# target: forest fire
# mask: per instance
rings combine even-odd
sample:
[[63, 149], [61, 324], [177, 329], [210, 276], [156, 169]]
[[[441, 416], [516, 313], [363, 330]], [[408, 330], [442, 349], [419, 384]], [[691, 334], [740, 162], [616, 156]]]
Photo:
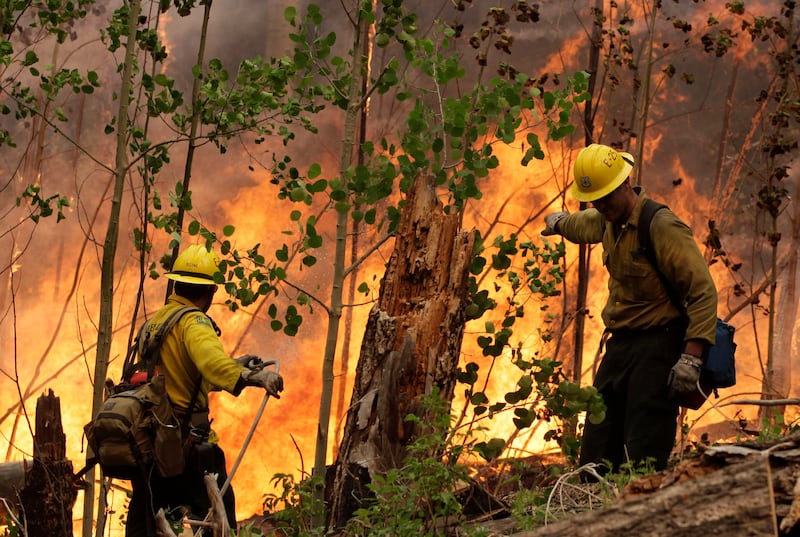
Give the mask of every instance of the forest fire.
[[[334, 393], [325, 460], [334, 463], [349, 407], [364, 331], [394, 245], [382, 216], [404, 196], [392, 184], [392, 194], [375, 202], [372, 189], [346, 208], [336, 206], [344, 197], [331, 187], [348, 168], [342, 164], [344, 113], [329, 103], [329, 110], [313, 116], [317, 132], [304, 132], [300, 116], [285, 125], [261, 118], [229, 137], [204, 137], [228, 117], [223, 109], [211, 110], [193, 160], [183, 245], [202, 241], [202, 233], [186, 234], [194, 220], [239, 254], [255, 249], [267, 259], [259, 269], [281, 271], [287, 276], [253, 304], [230, 312], [220, 290], [209, 314], [221, 328], [224, 347], [233, 357], [248, 353], [279, 361], [286, 388], [280, 399], [270, 399], [233, 480], [240, 520], [260, 513], [274, 474], [290, 474], [299, 480], [310, 476], [315, 462], [329, 319], [344, 309], [334, 365]], [[702, 44], [689, 45], [691, 28], [713, 35], [726, 10], [721, 0], [702, 7], [662, 6], [654, 38], [664, 50], [652, 58], [653, 85], [646, 132], [636, 126], [643, 110], [633, 109], [631, 93], [639, 89], [645, 57], [634, 59], [627, 47], [631, 39], [645, 39], [654, 13], [623, 13], [605, 6], [614, 25], [605, 25], [608, 53], [598, 68], [606, 83], [595, 88], [595, 100], [601, 100], [594, 137], [632, 149], [644, 137], [638, 177], [644, 187], [690, 225], [701, 248], [715, 221], [723, 247], [708, 257], [720, 297], [718, 313], [737, 327], [739, 383], [722, 398], [684, 416], [692, 439], [714, 425], [721, 436], [733, 434], [740, 421], [757, 430], [765, 415], [757, 406], [723, 405], [737, 398], [790, 397], [794, 361], [796, 241], [788, 222], [796, 175], [781, 159], [761, 166], [759, 145], [781, 136], [758, 131], [768, 114], [761, 82], [775, 65], [765, 44], [740, 38], [730, 55], [702, 52]], [[8, 462], [31, 459], [35, 398], [50, 389], [60, 398], [69, 459], [80, 469], [86, 457], [82, 428], [90, 417], [99, 333], [107, 331], [101, 321], [104, 238], [115, 200], [113, 136], [101, 135], [121, 128], [114, 118], [118, 73], [95, 34], [115, 7], [104, 2], [93, 18], [75, 25], [76, 40], [63, 43], [31, 31], [8, 42], [44, 55], [54, 45], [54, 66], [96, 72], [70, 98], [37, 94], [42, 109], [2, 128], [20, 139], [6, 149], [0, 167], [4, 185], [0, 239], [7, 256], [0, 270], [7, 283], [0, 288], [0, 384], [5, 405], [0, 410], [0, 445]], [[481, 196], [465, 200], [462, 229], [480, 232], [489, 262], [497, 236], [542, 248], [543, 215], [552, 210], [578, 211], [578, 203], [568, 196], [572, 161], [584, 141], [582, 101], [574, 100], [564, 112], [578, 128], [559, 141], [545, 140], [553, 110], [523, 114], [525, 131], [538, 133], [545, 158], [520, 164], [531, 145], [523, 134], [509, 146], [495, 141], [487, 145], [499, 164], [477, 175]], [[528, 290], [514, 295], [505, 271], [475, 273], [477, 283], [499, 298], [500, 307], [466, 323], [459, 364], [479, 364], [479, 386], [490, 402], [500, 402], [525, 373], [514, 362], [516, 358], [560, 360], [567, 376], [573, 363], [578, 246], [566, 244], [565, 281], [549, 299]], [[147, 278], [150, 269], [163, 276], [159, 260], [178, 233], [166, 214], [184, 175], [185, 146], [143, 180], [141, 172], [157, 152], [127, 158], [134, 162], [124, 177], [119, 241], [115, 258], [108, 377], [117, 381], [131, 336], [165, 301], [166, 280]], [[511, 59], [545, 90], [571, 84], [567, 74], [588, 68], [591, 9], [567, 17], [566, 6], [541, 8], [550, 23], [520, 28]], [[233, 66], [295, 42], [263, 33], [259, 21], [284, 19], [275, 6], [253, 6], [238, 21], [210, 18], [208, 62], [229, 62], [231, 72], [205, 74], [223, 85], [235, 78]], [[142, 71], [154, 74], [140, 84], [160, 87], [158, 106], [170, 109], [169, 87], [158, 75], [171, 76], [189, 99], [202, 8], [186, 17], [162, 13], [157, 33], [168, 57], [154, 69], [143, 52]], [[511, 409], [475, 416], [463, 384], [456, 384], [453, 414], [465, 409], [464, 428], [482, 428], [480, 439], [515, 437], [503, 454], [512, 457], [557, 450], [555, 442], [545, 440], [548, 424], [540, 421], [518, 432]], [[215, 392], [211, 400], [213, 423], [231, 468], [254, 421], [264, 393], [250, 388], [237, 397]], [[581, 382], [591, 384], [603, 329], [600, 312], [608, 294], [599, 246], [591, 251], [590, 284], [586, 299]], [[380, 134], [391, 133], [386, 147], [399, 147], [407, 110], [377, 90], [372, 98], [365, 136], [373, 152], [367, 165], [384, 165], [377, 156]], [[348, 274], [342, 308], [331, 306], [339, 211], [363, 211], [359, 228], [349, 227], [345, 238], [360, 241], [351, 261], [371, 253]], [[502, 308], [525, 307], [513, 322], [513, 339], [498, 357], [487, 356], [478, 339], [504, 323]], [[122, 535], [127, 483], [121, 482], [110, 491], [107, 535]], [[334, 52], [350, 39], [349, 18], [324, 1], [332, 30], [340, 34]], [[177, 120], [163, 116], [147, 135], [160, 140], [181, 139]], [[39, 84], [40, 79], [19, 61], [6, 68], [5, 78]], [[282, 311], [295, 305], [304, 322], [296, 335], [286, 328]], [[147, 223], [148, 251], [142, 266], [134, 244], [140, 242], [145, 212], [154, 217]], [[786, 194], [771, 206], [763, 193], [775, 187], [775, 176], [786, 180]], [[474, 5], [461, 16], [477, 32], [487, 14]], [[244, 96], [213, 94], [210, 83], [202, 99], [228, 103]], [[399, 149], [381, 170], [380, 178], [400, 169]], [[80, 535], [83, 495], [74, 509], [75, 535]], [[38, 212], [46, 205], [64, 213], [63, 222]], [[157, 20], [159, 8], [145, 5], [142, 20]], [[9, 86], [4, 88], [2, 103], [21, 99]], [[376, 66], [395, 49], [375, 49]], [[446, 161], [455, 144], [429, 158]], [[441, 188], [441, 200], [450, 204], [456, 195]], [[770, 297], [766, 281], [775, 278], [777, 292]], [[781, 419], [790, 424], [796, 417], [788, 407]], [[720, 31], [718, 48], [734, 38]], [[464, 165], [464, 160], [442, 166], [445, 171]], [[322, 178], [331, 190], [314, 192]], [[419, 19], [430, 22], [423, 4]], [[715, 24], [707, 12], [721, 12]], [[309, 235], [324, 246], [309, 246]], [[375, 221], [365, 214], [377, 207]], [[58, 113], [72, 118], [61, 125]], [[353, 171], [351, 184], [363, 179]], [[464, 58], [476, 53], [465, 46]]]

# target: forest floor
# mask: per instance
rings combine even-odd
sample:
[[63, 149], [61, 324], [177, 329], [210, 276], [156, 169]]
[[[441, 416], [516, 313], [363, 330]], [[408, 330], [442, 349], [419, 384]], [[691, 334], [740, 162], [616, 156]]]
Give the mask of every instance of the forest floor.
[[[666, 470], [659, 472], [616, 474], [595, 483], [582, 483], [577, 472], [566, 465], [563, 456], [552, 453], [498, 461], [474, 467], [473, 480], [456, 491], [464, 513], [458, 521], [441, 521], [437, 535], [463, 536], [465, 527], [479, 529], [490, 537], [637, 537], [641, 535], [671, 537], [707, 535], [748, 536], [800, 536], [800, 433], [772, 436], [770, 440], [756, 439], [757, 432], [729, 426], [713, 426], [696, 434], [700, 441], [688, 443]], [[260, 516], [249, 519], [267, 535], [272, 534], [270, 524]]]
[[[488, 530], [490, 536], [537, 537], [563, 536], [578, 537], [637, 537], [641, 535], [672, 537], [707, 535], [746, 536], [800, 536], [800, 432], [765, 440], [747, 439], [747, 435], [718, 442], [693, 444], [679, 461], [675, 461], [664, 471], [626, 478], [620, 475], [600, 483], [583, 484], [574, 474], [553, 475], [553, 468], [541, 463], [541, 470], [529, 472], [530, 486], [535, 487], [511, 492], [505, 501], [509, 506], [508, 515], [473, 521], [475, 525]], [[541, 496], [525, 509], [517, 499], [522, 490], [540, 491]], [[530, 467], [537, 468], [534, 460]]]

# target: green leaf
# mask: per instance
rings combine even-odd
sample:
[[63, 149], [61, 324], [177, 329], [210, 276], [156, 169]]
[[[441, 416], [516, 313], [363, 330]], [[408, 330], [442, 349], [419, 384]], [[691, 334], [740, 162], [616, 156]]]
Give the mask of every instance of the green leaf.
[[472, 394], [470, 398], [470, 404], [476, 405], [485, 404], [489, 402], [488, 398], [484, 392], [477, 392]]
[[535, 412], [531, 410], [522, 408], [517, 408], [513, 413], [517, 416], [512, 420], [518, 429], [529, 427], [533, 422], [536, 416]]
[[31, 50], [27, 52], [26, 53], [23, 65], [25, 66], [29, 66], [34, 64], [38, 62], [39, 58], [38, 57], [34, 51]]
[[309, 179], [314, 179], [320, 175], [321, 171], [321, 166], [317, 163], [313, 163], [310, 167], [308, 172], [307, 175]]
[[275, 255], [277, 260], [283, 262], [287, 262], [289, 257], [288, 251], [288, 247], [285, 243], [279, 250], [276, 250]]
[[489, 462], [499, 457], [505, 449], [506, 441], [500, 438], [493, 438], [486, 442], [480, 442], [475, 445], [475, 450], [488, 462]]

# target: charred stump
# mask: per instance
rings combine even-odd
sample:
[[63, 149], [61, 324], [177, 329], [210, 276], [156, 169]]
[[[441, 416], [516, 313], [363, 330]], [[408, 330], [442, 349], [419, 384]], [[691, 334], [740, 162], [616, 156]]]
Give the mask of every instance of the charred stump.
[[20, 516], [29, 537], [40, 537], [69, 536], [73, 535], [72, 522], [72, 509], [77, 497], [71, 461], [66, 459], [66, 440], [63, 430], [61, 418], [60, 400], [50, 389], [48, 394], [42, 396], [37, 400], [33, 449], [33, 461], [25, 475], [25, 485], [20, 494]]
[[462, 230], [459, 214], [445, 215], [431, 179], [418, 178], [407, 197], [393, 251], [380, 287], [380, 297], [370, 313], [360, 351], [352, 397], [334, 470], [335, 474], [332, 490], [328, 497], [330, 528], [341, 528], [368, 496], [366, 487], [373, 477], [402, 463], [407, 445], [414, 439], [414, 426], [403, 419], [413, 413], [424, 420], [424, 413], [419, 403], [419, 396], [432, 393], [436, 386], [441, 397], [452, 400], [464, 328], [470, 266], [475, 236]]

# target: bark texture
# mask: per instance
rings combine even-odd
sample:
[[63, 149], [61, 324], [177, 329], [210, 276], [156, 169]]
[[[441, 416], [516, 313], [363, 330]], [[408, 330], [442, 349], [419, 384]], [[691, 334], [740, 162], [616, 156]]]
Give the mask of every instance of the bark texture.
[[800, 436], [795, 436], [771, 446], [720, 446], [709, 449], [702, 457], [679, 467], [670, 474], [658, 474], [636, 481], [623, 499], [607, 507], [565, 519], [534, 531], [511, 533], [514, 537], [544, 537], [569, 535], [576, 537], [631, 537], [645, 535], [652, 537], [692, 537], [704, 535], [745, 536], [779, 536], [800, 535]]
[[25, 486], [20, 493], [21, 513], [28, 537], [72, 536], [72, 511], [77, 495], [74, 480], [72, 463], [66, 459], [66, 442], [61, 420], [60, 400], [51, 391], [37, 399], [34, 444], [34, 459], [25, 476]]
[[336, 463], [332, 491], [329, 499], [330, 527], [342, 527], [367, 495], [366, 486], [372, 477], [400, 464], [404, 458], [405, 448], [414, 438], [414, 427], [403, 420], [410, 412], [424, 419], [418, 397], [423, 394], [430, 394], [436, 385], [441, 396], [452, 400], [464, 326], [470, 264], [475, 236], [460, 229], [460, 215], [444, 215], [431, 180], [419, 177], [408, 194], [393, 252], [381, 283], [379, 300], [370, 313], [361, 348], [351, 402]]

